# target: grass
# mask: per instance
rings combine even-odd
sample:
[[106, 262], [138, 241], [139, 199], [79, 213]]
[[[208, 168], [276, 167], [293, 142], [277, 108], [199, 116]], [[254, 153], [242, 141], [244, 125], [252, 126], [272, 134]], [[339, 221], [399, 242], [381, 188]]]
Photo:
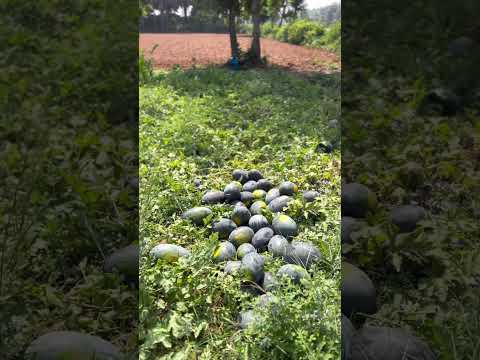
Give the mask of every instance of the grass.
[[[234, 72], [222, 69], [207, 69], [158, 73], [140, 87], [140, 212], [141, 270], [140, 303], [142, 359], [263, 359], [267, 357], [278, 359], [337, 359], [340, 352], [340, 261], [339, 222], [340, 159], [338, 150], [330, 155], [314, 151], [319, 141], [339, 138], [339, 130], [327, 128], [328, 121], [339, 116], [339, 79], [334, 75], [301, 78], [278, 70]], [[288, 212], [302, 228], [298, 238], [316, 244], [323, 254], [323, 261], [311, 270], [312, 281], [299, 286], [285, 284], [277, 292], [279, 301], [259, 312], [262, 321], [245, 331], [240, 331], [237, 322], [239, 311], [254, 307], [256, 298], [240, 290], [240, 280], [222, 272], [222, 266], [211, 262], [211, 251], [219, 240], [204, 227], [196, 227], [179, 218], [183, 211], [198, 204], [206, 189], [221, 189], [232, 180], [231, 173], [236, 168], [256, 168], [276, 184], [283, 180], [295, 181], [301, 190], [318, 189], [322, 194], [321, 199], [307, 205], [299, 200], [290, 205]], [[152, 263], [147, 254], [152, 247], [163, 242], [179, 244], [191, 250], [192, 256], [187, 260], [172, 264]], [[232, 208], [227, 205], [211, 206], [214, 218], [227, 217]], [[267, 255], [266, 270], [275, 272], [281, 263]], [[194, 179], [202, 180], [202, 189], [195, 189]]]
[[[448, 41], [464, 35], [470, 16], [462, 16], [463, 7], [445, 9], [449, 4], [434, 2], [419, 2], [410, 7], [391, 1], [387, 8], [373, 2], [367, 7], [347, 9], [353, 14], [355, 10], [365, 12], [356, 16], [360, 19], [375, 11], [377, 16], [363, 28], [352, 22], [344, 23], [350, 36], [343, 36], [343, 48], [347, 50], [342, 77], [342, 181], [366, 183], [377, 195], [380, 207], [367, 219], [369, 227], [358, 234], [357, 245], [345, 248], [344, 255], [368, 273], [377, 288], [379, 311], [366, 321], [372, 324], [397, 327], [409, 330], [426, 341], [442, 360], [479, 359], [478, 282], [478, 261], [480, 254], [478, 247], [478, 177], [479, 125], [479, 101], [467, 102], [465, 108], [452, 116], [446, 116], [439, 111], [424, 114], [418, 111], [428, 92], [438, 87], [452, 89], [467, 74], [469, 89], [479, 91], [477, 71], [478, 51], [463, 59], [447, 56]], [[416, 202], [427, 210], [429, 217], [402, 241], [394, 241], [397, 231], [389, 224], [388, 213], [393, 206]], [[413, 163], [421, 169], [420, 174], [409, 176], [402, 175], [402, 167]], [[392, 6], [398, 6], [388, 31], [383, 31], [384, 26], [390, 19], [381, 9], [392, 11]], [[444, 23], [432, 21], [448, 13], [451, 26], [446, 28]], [[358, 46], [360, 37], [370, 39], [365, 46]], [[470, 9], [465, 14], [476, 13]], [[403, 44], [405, 51], [397, 44]]]

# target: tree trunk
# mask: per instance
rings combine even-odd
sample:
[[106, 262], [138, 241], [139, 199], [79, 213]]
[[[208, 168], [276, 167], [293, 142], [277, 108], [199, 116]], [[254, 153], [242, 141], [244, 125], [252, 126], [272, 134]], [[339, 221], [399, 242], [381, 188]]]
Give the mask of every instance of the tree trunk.
[[250, 52], [252, 56], [252, 62], [261, 62], [261, 47], [260, 43], [261, 29], [261, 0], [252, 0], [252, 12], [253, 32], [252, 36], [253, 36]]
[[280, 22], [280, 26], [284, 25], [283, 24], [284, 18], [285, 20], [286, 11], [288, 6], [288, 2], [286, 1], [284, 4], [282, 11]]
[[236, 17], [234, 12], [233, 5], [229, 10], [228, 24], [229, 30], [230, 39], [231, 53], [232, 58], [236, 57], [238, 60], [240, 51], [239, 52], [239, 47], [237, 35], [236, 24]]

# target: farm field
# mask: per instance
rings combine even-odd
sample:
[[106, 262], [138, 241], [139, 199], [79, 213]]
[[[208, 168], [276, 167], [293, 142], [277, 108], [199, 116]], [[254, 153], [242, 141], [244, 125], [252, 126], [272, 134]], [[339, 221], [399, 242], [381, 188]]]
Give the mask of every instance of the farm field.
[[[140, 288], [141, 359], [294, 359], [340, 359], [340, 282], [341, 278], [340, 215], [340, 151], [336, 149], [330, 153], [322, 152], [319, 142], [339, 140], [340, 128], [328, 125], [338, 116], [340, 108], [340, 77], [336, 74], [313, 74], [307, 78], [276, 69], [233, 72], [223, 68], [208, 67], [201, 69], [159, 71], [140, 87], [140, 240], [141, 247]], [[195, 225], [181, 217], [186, 210], [201, 205], [201, 199], [207, 190], [222, 190], [233, 180], [232, 173], [236, 169], [257, 169], [276, 186], [286, 180], [294, 182], [299, 190], [285, 212], [298, 223], [299, 233], [294, 239], [312, 244], [320, 250], [321, 258], [307, 270], [310, 277], [296, 284], [284, 279], [274, 291], [268, 293], [274, 299], [265, 306], [258, 306], [259, 296], [244, 290], [242, 277], [224, 273], [225, 262], [215, 262], [213, 256], [220, 239], [208, 229], [217, 219], [230, 217], [233, 206], [227, 203], [207, 205], [213, 213], [200, 225]], [[182, 246], [191, 254], [174, 262], [156, 261], [149, 252], [156, 246], [167, 243]], [[267, 251], [263, 253], [266, 271], [275, 275], [284, 262]], [[249, 310], [254, 311], [256, 321], [245, 329], [240, 329], [239, 314]], [[321, 195], [313, 202], [305, 203], [301, 193], [306, 190], [317, 190]], [[263, 213], [271, 222], [272, 214], [268, 210]], [[262, 285], [260, 293], [267, 292]]]
[[[220, 65], [224, 65], [230, 56], [229, 37], [225, 34], [140, 34], [140, 48], [144, 50], [146, 57], [152, 59], [156, 68], [169, 69], [176, 65], [186, 69], [193, 66]], [[331, 52], [284, 43], [270, 39], [262, 39], [261, 43], [264, 54], [270, 64], [292, 71], [301, 72], [327, 72], [338, 71], [340, 64], [339, 56]], [[239, 42], [242, 49], [246, 50], [250, 44], [251, 40], [250, 36], [239, 36]], [[150, 50], [157, 45], [156, 50], [150, 55]]]

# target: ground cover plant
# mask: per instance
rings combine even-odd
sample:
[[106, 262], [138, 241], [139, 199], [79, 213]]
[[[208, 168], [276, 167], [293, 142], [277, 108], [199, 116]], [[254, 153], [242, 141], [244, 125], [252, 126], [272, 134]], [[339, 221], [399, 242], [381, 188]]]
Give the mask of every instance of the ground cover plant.
[[137, 222], [136, 147], [136, 121], [137, 89], [135, 3], [120, 1], [111, 6], [102, 1], [88, 0], [74, 3], [4, 1], [0, 6], [2, 13], [2, 37], [0, 149], [0, 319], [0, 354], [2, 359], [26, 359], [25, 351], [34, 340], [47, 333], [66, 330], [95, 335], [111, 343], [123, 353], [134, 353], [137, 346], [136, 330], [138, 293], [119, 278], [103, 271], [104, 259], [116, 250], [137, 241]]
[[[347, 182], [342, 191], [342, 236], [344, 259], [362, 269], [370, 279], [368, 299], [355, 316], [350, 312], [352, 305], [342, 303], [342, 309], [361, 333], [359, 347], [353, 349], [352, 359], [362, 359], [362, 354], [374, 350], [379, 358], [384, 358], [385, 351], [392, 355], [391, 341], [405, 345], [410, 339], [384, 327], [399, 329], [418, 337], [407, 358], [424, 359], [479, 359], [478, 283], [479, 275], [478, 218], [479, 82], [477, 63], [480, 55], [478, 28], [468, 14], [478, 13], [478, 3], [455, 5], [425, 1], [414, 2], [408, 8], [392, 0], [388, 6], [373, 3], [357, 8], [353, 3], [349, 13], [358, 12], [358, 22], [343, 22], [348, 28], [343, 37], [347, 70], [342, 76], [342, 181]], [[362, 212], [351, 205], [363, 196], [352, 196], [348, 193], [363, 191], [378, 201], [364, 202]], [[369, 12], [377, 14], [368, 22], [363, 22]], [[365, 188], [351, 183], [361, 183]]]
[[[340, 355], [340, 184], [339, 131], [337, 118], [339, 113], [339, 79], [332, 75], [304, 77], [274, 70], [232, 72], [226, 69], [207, 68], [156, 73], [140, 87], [140, 240], [140, 303], [142, 359], [189, 359], [262, 359], [269, 357], [280, 359], [337, 359]], [[298, 193], [285, 211], [298, 225], [299, 233], [294, 239], [311, 243], [319, 249], [322, 259], [308, 270], [311, 278], [298, 284], [287, 280], [272, 293], [277, 300], [270, 302], [246, 289], [240, 277], [224, 272], [225, 262], [215, 260], [213, 256], [221, 240], [219, 234], [208, 229], [221, 218], [230, 218], [234, 205], [226, 203], [212, 203], [218, 194], [211, 193], [204, 199], [205, 192], [225, 189], [234, 180], [231, 173], [236, 169], [256, 169], [275, 186], [288, 179], [297, 185]], [[160, 244], [172, 244], [186, 249], [189, 255], [172, 261], [156, 260], [149, 252]], [[197, 226], [181, 215], [197, 206], [206, 206], [211, 210]], [[275, 273], [285, 262], [263, 251], [266, 272]], [[242, 330], [238, 314], [253, 309], [256, 322]], [[320, 196], [312, 202], [303, 200], [302, 191], [317, 190]], [[263, 212], [270, 223], [269, 212]], [[255, 196], [267, 196], [260, 191]], [[334, 143], [333, 152], [328, 142]]]

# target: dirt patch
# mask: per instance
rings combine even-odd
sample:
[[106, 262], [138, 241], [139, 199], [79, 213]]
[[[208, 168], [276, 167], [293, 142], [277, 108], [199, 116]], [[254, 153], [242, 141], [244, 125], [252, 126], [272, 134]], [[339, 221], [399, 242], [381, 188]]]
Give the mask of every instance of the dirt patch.
[[[214, 64], [220, 65], [226, 63], [230, 56], [229, 35], [221, 34], [192, 34], [141, 34], [139, 47], [144, 50], [147, 57], [153, 59], [156, 68], [169, 69], [177, 65], [183, 68], [189, 68], [193, 66], [204, 66]], [[262, 39], [261, 43], [263, 54], [270, 64], [298, 72], [327, 72], [338, 71], [340, 67], [340, 59], [338, 55], [324, 50], [307, 48], [302, 46], [293, 45], [269, 39]], [[239, 36], [240, 47], [245, 50], [249, 48], [251, 38], [247, 36]], [[156, 45], [159, 45], [151, 56], [150, 50]]]

